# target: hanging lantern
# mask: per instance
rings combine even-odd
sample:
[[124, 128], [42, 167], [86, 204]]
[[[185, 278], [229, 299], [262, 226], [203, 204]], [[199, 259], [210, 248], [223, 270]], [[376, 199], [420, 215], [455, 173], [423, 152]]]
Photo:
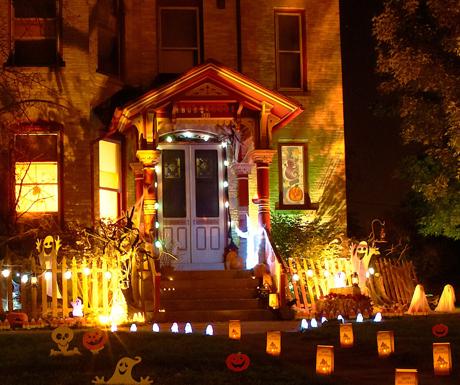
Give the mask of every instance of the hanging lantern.
[[267, 334], [266, 350], [267, 354], [274, 356], [279, 356], [281, 352], [281, 332], [279, 331], [268, 331]]
[[395, 385], [418, 385], [418, 376], [417, 369], [396, 369], [395, 374]]
[[342, 348], [346, 348], [353, 347], [354, 341], [353, 328], [351, 323], [340, 324], [340, 344]]
[[269, 307], [274, 308], [272, 309], [277, 309], [279, 308], [279, 304], [278, 295], [277, 293], [270, 293], [269, 296]]
[[230, 320], [229, 323], [229, 337], [230, 339], [239, 340], [241, 339], [241, 325], [239, 320]]
[[383, 358], [387, 357], [393, 353], [394, 353], [394, 335], [393, 331], [378, 331], [377, 334], [377, 348], [379, 357]]
[[317, 345], [316, 360], [316, 373], [322, 375], [329, 375], [333, 373], [334, 369], [334, 347], [329, 345]]
[[451, 350], [450, 343], [433, 343], [433, 355], [434, 375], [450, 375], [452, 370], [452, 363]]

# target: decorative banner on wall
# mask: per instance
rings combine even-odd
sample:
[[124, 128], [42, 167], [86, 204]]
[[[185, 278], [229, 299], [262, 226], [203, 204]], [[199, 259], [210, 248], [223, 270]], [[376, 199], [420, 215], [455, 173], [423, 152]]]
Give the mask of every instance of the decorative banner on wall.
[[329, 345], [317, 345], [316, 362], [316, 373], [323, 375], [331, 375], [334, 371], [334, 347]]
[[307, 169], [307, 144], [300, 142], [288, 142], [284, 143], [278, 143], [278, 160], [279, 182], [279, 198], [278, 209], [307, 209], [311, 207], [308, 192]]
[[340, 344], [342, 348], [346, 348], [353, 347], [354, 342], [353, 327], [351, 323], [347, 323], [345, 324], [341, 324], [340, 327]]
[[433, 355], [434, 375], [451, 375], [452, 365], [451, 350], [450, 343], [433, 343]]
[[396, 369], [395, 374], [395, 385], [418, 385], [418, 376], [417, 369]]
[[394, 335], [393, 331], [378, 331], [377, 334], [377, 348], [379, 357], [384, 358], [382, 357], [387, 357], [393, 353], [394, 353]]

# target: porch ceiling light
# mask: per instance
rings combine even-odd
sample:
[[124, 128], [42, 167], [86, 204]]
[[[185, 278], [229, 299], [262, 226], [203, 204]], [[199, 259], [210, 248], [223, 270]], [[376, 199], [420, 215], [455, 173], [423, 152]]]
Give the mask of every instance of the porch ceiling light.
[[165, 141], [169, 143], [173, 142], [173, 137], [169, 136], [167, 136], [165, 140], [167, 140]]
[[29, 275], [25, 274], [23, 275], [22, 275], [21, 280], [22, 284], [23, 282], [24, 284], [28, 282], [28, 276]]
[[203, 138], [203, 140], [207, 142], [210, 138], [210, 136], [208, 135], [204, 135]]
[[223, 183], [223, 187], [226, 188], [227, 188], [229, 184], [228, 181], [224, 181]]
[[185, 137], [187, 138], [191, 138], [193, 137], [193, 133], [192, 133], [188, 131], [187, 130], [184, 134]]

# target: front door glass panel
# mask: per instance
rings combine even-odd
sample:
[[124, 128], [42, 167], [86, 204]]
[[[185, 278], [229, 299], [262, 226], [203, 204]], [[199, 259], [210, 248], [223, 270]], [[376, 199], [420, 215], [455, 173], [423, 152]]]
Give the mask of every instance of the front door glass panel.
[[196, 217], [219, 217], [219, 197], [218, 174], [218, 161], [217, 150], [197, 150], [195, 152], [195, 183], [196, 205]]
[[185, 157], [185, 152], [182, 150], [163, 150], [162, 157], [163, 157], [162, 168], [162, 182], [163, 196], [168, 198], [163, 200], [163, 216], [169, 218], [184, 218], [187, 216], [186, 193]]

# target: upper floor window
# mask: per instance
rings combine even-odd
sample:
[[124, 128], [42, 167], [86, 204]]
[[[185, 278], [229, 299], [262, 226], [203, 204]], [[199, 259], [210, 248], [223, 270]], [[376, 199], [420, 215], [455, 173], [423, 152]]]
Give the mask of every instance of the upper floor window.
[[8, 64], [18, 66], [50, 66], [63, 64], [59, 54], [60, 14], [60, 1], [56, 0], [12, 0], [13, 9], [12, 32], [12, 53]]
[[[200, 9], [198, 4], [194, 5], [197, 2], [186, 2], [191, 5], [178, 6], [183, 2], [178, 2], [177, 6], [164, 6], [160, 5], [159, 10], [159, 72], [163, 74], [179, 74], [196, 65], [200, 62], [201, 52], [201, 46]], [[175, 4], [170, 2], [162, 2], [165, 4]]]
[[98, 2], [98, 25], [97, 29], [98, 45], [98, 61], [97, 70], [100, 72], [112, 75], [119, 76], [121, 73], [121, 45], [123, 21], [122, 0], [102, 0]]
[[47, 213], [58, 212], [59, 204], [59, 195], [58, 172], [59, 165], [58, 158], [58, 134], [41, 133], [15, 134], [14, 152], [15, 166], [15, 188], [16, 212], [21, 213]]
[[121, 195], [121, 148], [120, 143], [106, 140], [101, 140], [99, 143], [99, 193], [100, 211], [99, 215], [101, 219], [111, 220], [115, 221], [119, 217], [121, 209], [120, 207]]
[[304, 88], [305, 80], [305, 55], [303, 25], [304, 15], [302, 11], [275, 11], [276, 40], [276, 53], [277, 75], [277, 88], [281, 90], [300, 90]]

